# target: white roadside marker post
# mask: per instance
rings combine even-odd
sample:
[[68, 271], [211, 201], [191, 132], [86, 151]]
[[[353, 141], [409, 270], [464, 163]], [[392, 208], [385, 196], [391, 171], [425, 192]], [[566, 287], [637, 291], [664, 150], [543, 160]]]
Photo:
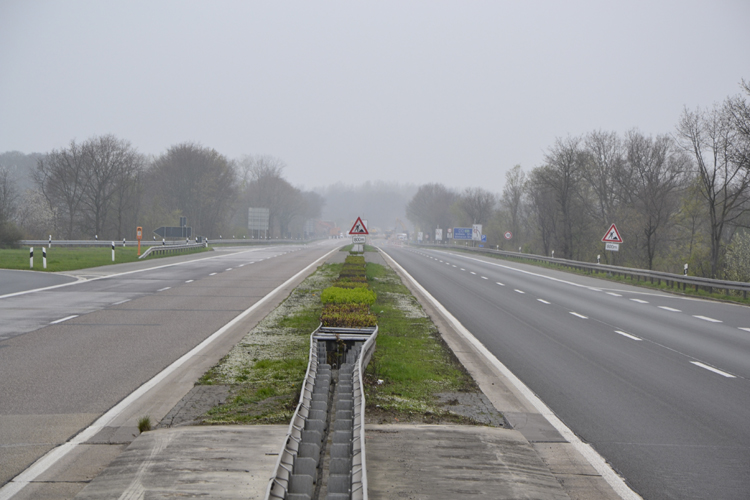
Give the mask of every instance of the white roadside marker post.
[[123, 242], [122, 245], [124, 249], [126, 245], [126, 240], [127, 239], [123, 238]]
[[49, 235], [48, 244], [49, 248], [51, 248], [52, 237], [53, 236]]
[[112, 262], [115, 262], [115, 244], [113, 240], [111, 243], [111, 250], [112, 258]]
[[30, 247], [30, 269], [33, 269], [33, 247]]
[[47, 249], [44, 247], [42, 247], [43, 257], [43, 269], [46, 269], [47, 267]]

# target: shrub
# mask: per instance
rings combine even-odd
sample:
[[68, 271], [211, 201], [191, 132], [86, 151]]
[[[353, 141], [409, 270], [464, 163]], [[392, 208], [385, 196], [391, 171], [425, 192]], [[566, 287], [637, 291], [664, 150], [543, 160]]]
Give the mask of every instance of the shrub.
[[342, 304], [352, 303], [365, 304], [373, 304], [376, 299], [376, 294], [372, 291], [366, 288], [350, 288], [331, 287], [324, 289], [321, 295], [321, 301], [325, 304], [329, 303]]
[[322, 325], [326, 327], [348, 327], [353, 328], [374, 327], [377, 323], [377, 317], [369, 311], [369, 306], [362, 304], [327, 304], [324, 308], [321, 317]]
[[345, 260], [345, 264], [352, 264], [361, 266], [365, 267], [365, 258], [361, 256], [355, 256], [349, 255], [351, 256], [347, 256]]

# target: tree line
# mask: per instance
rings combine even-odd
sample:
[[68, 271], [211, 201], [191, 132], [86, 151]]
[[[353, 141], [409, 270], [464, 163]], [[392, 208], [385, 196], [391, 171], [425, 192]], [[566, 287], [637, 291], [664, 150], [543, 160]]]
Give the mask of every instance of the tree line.
[[[742, 94], [730, 97], [708, 109], [684, 110], [673, 132], [652, 136], [635, 129], [621, 135], [614, 132], [595, 131], [579, 136], [559, 138], [546, 151], [542, 165], [525, 172], [518, 164], [507, 173], [502, 193], [494, 193], [484, 188], [469, 188], [459, 193], [440, 184], [427, 184], [420, 187], [407, 206], [407, 217], [432, 239], [436, 228], [465, 227], [473, 223], [482, 224], [490, 246], [533, 253], [583, 261], [595, 261], [598, 254], [605, 263], [680, 273], [686, 262], [693, 275], [750, 281], [750, 102], [750, 82], [742, 81]], [[618, 252], [605, 252], [601, 238], [612, 223], [616, 224], [624, 241]], [[505, 239], [505, 232], [512, 233], [512, 239]]]
[[[232, 161], [214, 149], [190, 142], [174, 145], [157, 157], [147, 157], [126, 140], [104, 134], [80, 142], [73, 140], [65, 147], [40, 154], [7, 153], [0, 156], [0, 245], [10, 245], [20, 239], [46, 239], [49, 234], [56, 239], [134, 239], [136, 226], [143, 226], [144, 236], [161, 226], [177, 226], [180, 216], [186, 216], [194, 234], [212, 239], [248, 236], [248, 207], [270, 208], [269, 238], [301, 238], [305, 236], [305, 222], [320, 215], [324, 202], [320, 195], [295, 187], [284, 178], [284, 163], [276, 157], [248, 155]], [[31, 181], [23, 183], [24, 174]], [[26, 183], [26, 189], [18, 188]]]

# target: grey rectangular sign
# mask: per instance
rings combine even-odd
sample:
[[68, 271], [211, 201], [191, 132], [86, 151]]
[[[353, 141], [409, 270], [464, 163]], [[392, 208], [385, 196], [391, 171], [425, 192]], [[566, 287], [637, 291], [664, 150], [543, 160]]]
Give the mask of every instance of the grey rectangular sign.
[[251, 230], [267, 231], [269, 228], [270, 208], [256, 208], [250, 207], [248, 213], [248, 229]]

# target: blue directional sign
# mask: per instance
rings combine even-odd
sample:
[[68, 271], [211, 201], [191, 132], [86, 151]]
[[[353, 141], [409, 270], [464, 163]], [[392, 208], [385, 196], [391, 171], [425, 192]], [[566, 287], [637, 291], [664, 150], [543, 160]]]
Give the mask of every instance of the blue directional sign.
[[453, 239], [462, 240], [472, 240], [472, 228], [471, 227], [467, 228], [453, 228]]
[[484, 242], [488, 241], [487, 240], [487, 239], [486, 235], [482, 235], [481, 237], [481, 241]]

